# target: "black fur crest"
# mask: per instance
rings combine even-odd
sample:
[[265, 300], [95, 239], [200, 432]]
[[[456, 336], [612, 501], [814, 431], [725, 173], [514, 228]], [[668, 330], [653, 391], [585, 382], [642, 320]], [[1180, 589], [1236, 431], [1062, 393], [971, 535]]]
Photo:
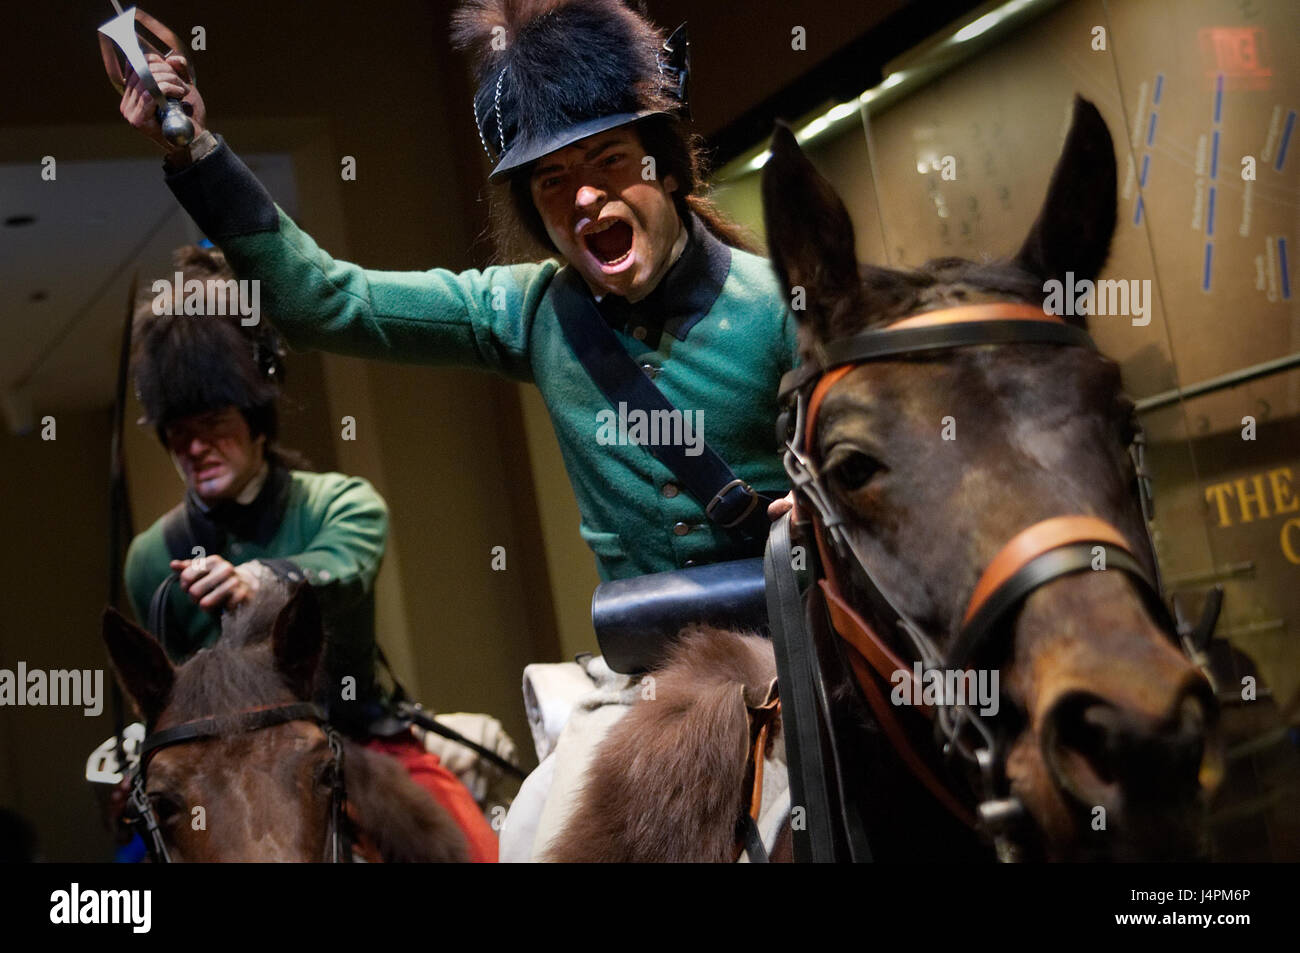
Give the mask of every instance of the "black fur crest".
[[664, 38], [653, 24], [622, 0], [469, 0], [452, 16], [453, 43], [473, 53], [478, 90], [473, 105], [483, 144], [497, 158], [516, 144], [541, 141], [581, 122], [610, 115], [648, 111], [672, 112], [677, 104], [665, 91], [658, 58]]
[[[257, 326], [242, 327], [239, 315], [155, 315], [152, 294], [139, 302], [134, 322], [131, 367], [138, 397], [145, 411], [145, 421], [161, 431], [170, 421], [234, 405], [261, 426], [254, 428], [274, 438], [275, 405], [283, 376], [282, 347], [264, 315]], [[225, 280], [234, 278], [220, 253], [189, 246], [177, 250], [173, 264], [186, 280]]]

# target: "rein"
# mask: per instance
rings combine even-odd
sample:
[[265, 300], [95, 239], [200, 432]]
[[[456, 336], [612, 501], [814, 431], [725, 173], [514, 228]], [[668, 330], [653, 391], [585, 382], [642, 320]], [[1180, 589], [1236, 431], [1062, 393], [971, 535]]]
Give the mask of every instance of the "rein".
[[[786, 466], [796, 493], [795, 521], [801, 508], [810, 511], [822, 575], [817, 582], [833, 630], [847, 647], [847, 662], [885, 736], [913, 775], [959, 821], [972, 829], [987, 828], [1004, 860], [1015, 852], [1005, 833], [1006, 826], [1024, 814], [1023, 804], [1008, 794], [1000, 738], [969, 704], [916, 705], [932, 723], [945, 757], [957, 753], [977, 768], [982, 788], [975, 811], [933, 772], [903, 727], [885, 691], [900, 673], [909, 681], [913, 699], [923, 699], [922, 684], [894, 647], [901, 639], [888, 640], [848, 602], [840, 571], [846, 565], [873, 607], [873, 618], [887, 621], [921, 662], [923, 673], [967, 670], [987, 651], [1028, 596], [1051, 581], [1092, 568], [1099, 546], [1107, 567], [1129, 575], [1160, 628], [1178, 645], [1176, 627], [1165, 605], [1159, 576], [1150, 577], [1117, 527], [1087, 514], [1064, 514], [1041, 521], [1017, 533], [987, 565], [972, 593], [957, 638], [944, 657], [933, 639], [896, 607], [875, 580], [848, 532], [846, 516], [827, 485], [815, 456], [818, 415], [827, 393], [855, 369], [869, 362], [974, 346], [1025, 343], [1096, 349], [1088, 333], [1028, 303], [1000, 303], [962, 306], [916, 315], [824, 345], [817, 357], [791, 372], [782, 380], [781, 401], [792, 408], [781, 416]], [[790, 733], [799, 752], [804, 803], [830, 806], [837, 798], [847, 827], [842, 782], [837, 793], [826, 788], [820, 748], [828, 747], [838, 775], [839, 760], [820, 671], [812, 671], [822, 704], [787, 705], [787, 715], [806, 723]], [[771, 601], [774, 642], [780, 636], [777, 662], [786, 661], [783, 686], [799, 678], [798, 658], [816, 665], [816, 646], [799, 648], [798, 641], [811, 642], [801, 619], [783, 608], [788, 595]], [[1149, 545], [1151, 511], [1150, 488], [1140, 431], [1131, 446]], [[816, 842], [832, 835], [810, 824], [811, 859], [833, 859], [834, 847]], [[869, 849], [849, 836], [850, 853], [869, 855]], [[784, 570], [769, 558], [769, 573]]]
[[343, 819], [347, 813], [346, 794], [343, 775], [344, 757], [342, 737], [328, 724], [323, 706], [308, 701], [245, 710], [230, 716], [201, 718], [181, 723], [161, 731], [151, 732], [140, 745], [138, 762], [132, 773], [129, 802], [138, 822], [142, 824], [152, 860], [156, 863], [171, 863], [158, 819], [146, 790], [146, 773], [149, 760], [157, 751], [174, 745], [255, 731], [298, 720], [310, 721], [320, 726], [325, 733], [334, 761], [331, 797], [331, 863], [340, 863], [350, 859], [343, 840]]

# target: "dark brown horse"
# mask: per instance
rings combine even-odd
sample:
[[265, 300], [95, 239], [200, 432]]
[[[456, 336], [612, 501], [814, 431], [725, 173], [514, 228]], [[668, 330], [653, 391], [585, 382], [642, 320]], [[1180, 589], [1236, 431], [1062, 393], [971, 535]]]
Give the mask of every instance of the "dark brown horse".
[[[119, 678], [152, 733], [210, 717], [231, 728], [215, 737], [178, 743], [158, 750], [150, 759], [146, 776], [148, 796], [172, 861], [321, 861], [330, 859], [335, 760], [323, 728], [311, 719], [300, 719], [251, 730], [236, 730], [240, 714], [310, 700], [323, 645], [323, 628], [315, 597], [304, 583], [290, 594], [278, 585], [267, 585], [254, 600], [224, 615], [220, 641], [174, 667], [155, 638], [110, 608], [105, 612], [102, 631]], [[342, 765], [350, 832], [384, 861], [464, 862], [469, 858], [463, 835], [446, 811], [411, 780], [398, 762], [344, 740]]]
[[[1088, 347], [1013, 342], [962, 347], [861, 363], [834, 382], [824, 396], [807, 452], [825, 478], [828, 496], [843, 516], [852, 553], [891, 601], [947, 658], [979, 579], [1005, 543], [1026, 527], [1066, 513], [1095, 518], [1114, 526], [1149, 577], [1155, 570], [1128, 449], [1133, 433], [1133, 405], [1122, 391], [1118, 366]], [[1206, 678], [1179, 652], [1128, 573], [1083, 571], [1055, 578], [1023, 599], [983, 664], [1000, 674], [1000, 708], [989, 724], [1001, 743], [998, 770], [1021, 812], [1017, 823], [1001, 830], [1009, 857], [1063, 860], [1194, 857], [1203, 853], [1205, 800], [1217, 779], [1216, 704]], [[802, 359], [824, 364], [827, 344], [922, 313], [986, 302], [1045, 305], [1045, 281], [1096, 277], [1107, 259], [1116, 215], [1115, 157], [1111, 138], [1096, 108], [1081, 100], [1043, 207], [1019, 253], [1011, 260], [983, 263], [945, 257], [910, 272], [857, 264], [853, 228], [844, 205], [782, 127], [762, 182], [772, 260], [787, 293], [808, 303], [798, 312]], [[639, 702], [602, 743], [588, 784], [549, 856], [558, 860], [735, 860], [738, 818], [744, 808], [752, 709], [775, 672], [770, 644], [751, 636], [699, 629], [686, 633], [657, 679], [656, 699]], [[877, 860], [991, 859], [986, 832], [960, 824], [905, 768], [861, 699], [860, 682], [848, 668], [829, 674], [834, 707], [850, 727], [845, 785]], [[859, 567], [837, 550], [826, 558], [849, 603], [882, 633], [893, 629], [856, 581]], [[928, 723], [912, 709], [897, 716], [955, 791], [974, 791], [973, 771], [945, 771]], [[912, 646], [895, 642], [891, 649], [911, 665]]]

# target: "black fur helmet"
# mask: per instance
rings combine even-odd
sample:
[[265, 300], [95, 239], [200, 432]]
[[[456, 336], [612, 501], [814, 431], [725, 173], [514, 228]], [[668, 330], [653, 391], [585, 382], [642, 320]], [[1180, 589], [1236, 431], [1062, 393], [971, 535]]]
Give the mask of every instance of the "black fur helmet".
[[[266, 435], [268, 445], [276, 439], [278, 428], [277, 404], [284, 376], [283, 345], [265, 317], [252, 327], [241, 326], [239, 315], [155, 315], [152, 295], [141, 300], [134, 319], [131, 367], [137, 396], [146, 413], [141, 423], [153, 425], [164, 444], [166, 425], [184, 417], [234, 405], [243, 413], [254, 436]], [[173, 263], [186, 281], [234, 278], [220, 252], [187, 245], [174, 252]]]
[[683, 112], [688, 105], [689, 45], [683, 25], [666, 42], [653, 24], [624, 0], [468, 0], [453, 16], [453, 40], [458, 47], [473, 51], [478, 88], [473, 104], [480, 140], [495, 166], [489, 178], [496, 182], [540, 157], [583, 138], [655, 115], [672, 115]]

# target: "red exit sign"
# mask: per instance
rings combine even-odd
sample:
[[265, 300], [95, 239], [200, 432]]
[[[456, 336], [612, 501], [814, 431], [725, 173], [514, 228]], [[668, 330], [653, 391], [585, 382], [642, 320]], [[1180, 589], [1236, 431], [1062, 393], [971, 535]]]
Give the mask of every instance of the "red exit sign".
[[1265, 30], [1257, 27], [1211, 27], [1199, 29], [1198, 34], [1206, 76], [1212, 88], [1217, 76], [1224, 75], [1225, 88], [1235, 90], [1263, 90], [1269, 88], [1273, 70], [1269, 62]]

